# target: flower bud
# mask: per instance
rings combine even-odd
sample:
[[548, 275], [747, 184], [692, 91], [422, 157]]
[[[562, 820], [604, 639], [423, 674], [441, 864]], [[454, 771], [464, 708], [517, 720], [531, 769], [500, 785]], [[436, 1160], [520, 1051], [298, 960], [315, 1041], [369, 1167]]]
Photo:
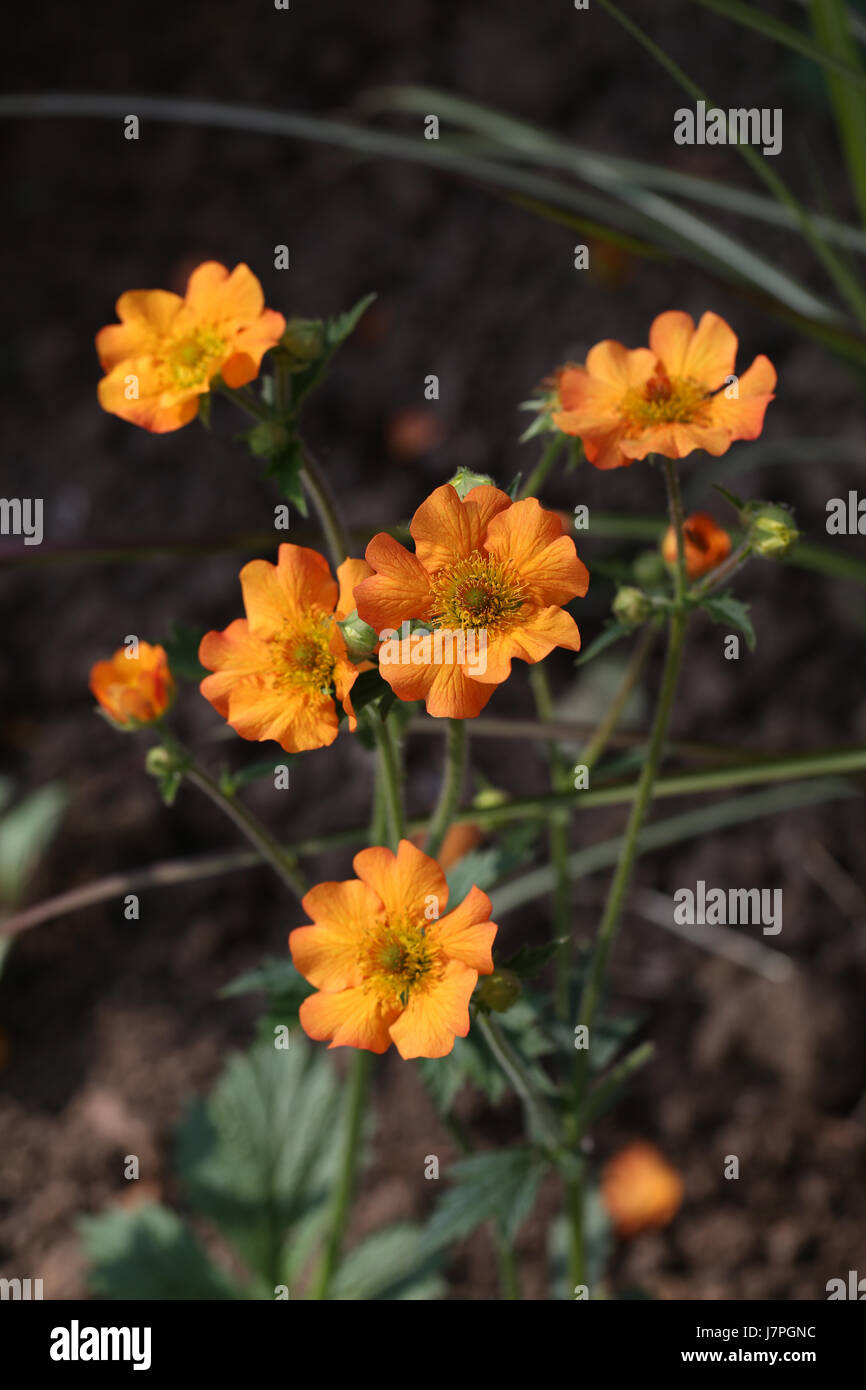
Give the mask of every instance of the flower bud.
[[506, 969], [497, 969], [491, 974], [483, 977], [479, 985], [478, 994], [479, 1003], [484, 1007], [498, 1013], [505, 1012], [515, 1004], [522, 993], [522, 986], [519, 978], [513, 971]]
[[132, 732], [161, 718], [169, 708], [175, 696], [175, 684], [169, 668], [166, 653], [162, 645], [152, 646], [143, 640], [134, 648], [121, 647], [110, 659], [95, 663], [90, 674], [90, 689], [106, 718], [119, 730]]
[[262, 457], [270, 457], [280, 452], [289, 442], [291, 437], [290, 432], [285, 425], [275, 421], [262, 421], [251, 430], [247, 437], [248, 446], [254, 455]]
[[324, 348], [324, 334], [322, 322], [319, 320], [296, 317], [289, 320], [280, 344], [295, 360], [297, 364], [307, 364], [314, 361], [321, 356]]
[[655, 550], [648, 550], [640, 553], [636, 558], [633, 565], [634, 578], [640, 587], [647, 588], [662, 585], [666, 578], [666, 571], [664, 561], [659, 552]]
[[620, 623], [628, 627], [636, 627], [643, 623], [652, 615], [652, 604], [647, 595], [637, 588], [630, 586], [624, 586], [619, 589], [615, 597], [612, 607], [614, 618]]
[[349, 659], [354, 662], [363, 661], [373, 652], [377, 644], [378, 639], [375, 629], [359, 618], [356, 609], [337, 624], [341, 631], [345, 642]]
[[768, 503], [749, 503], [744, 511], [750, 522], [749, 540], [755, 552], [769, 558], [777, 558], [783, 555], [798, 538], [799, 534], [791, 512], [781, 505]]
[[484, 485], [494, 485], [493, 480], [490, 476], [475, 472], [467, 468], [460, 468], [448, 481], [455, 489], [462, 500], [473, 488]]

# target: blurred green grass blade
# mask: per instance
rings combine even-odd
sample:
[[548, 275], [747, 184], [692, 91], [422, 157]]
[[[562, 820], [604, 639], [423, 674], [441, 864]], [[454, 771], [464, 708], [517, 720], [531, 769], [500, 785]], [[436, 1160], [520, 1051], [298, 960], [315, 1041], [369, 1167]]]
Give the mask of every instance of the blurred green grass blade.
[[[837, 0], [811, 0], [810, 11], [814, 30], [823, 47], [834, 54], [844, 68], [843, 73], [827, 71], [826, 79], [852, 187], [862, 222], [866, 227], [866, 92], [864, 86], [866, 79], [859, 50], [851, 34], [844, 4]], [[854, 75], [848, 70], [853, 67]]]
[[[818, 231], [810, 215], [765, 158], [748, 144], [738, 144], [733, 147], [770, 189], [776, 198], [794, 212], [803, 234], [861, 327], [866, 329], [866, 293], [858, 278], [838, 256]], [[718, 106], [653, 39], [636, 24], [611, 0], [595, 0], [598, 4], [646, 50], [693, 99], [706, 101], [708, 108]]]
[[573, 149], [539, 129], [498, 111], [436, 89], [408, 85], [371, 91], [364, 99], [364, 105], [378, 104], [417, 112], [435, 110], [440, 119], [453, 121], [496, 139], [511, 149], [533, 159], [568, 165], [574, 173], [638, 212], [656, 230], [656, 238], [703, 264], [716, 267], [770, 295], [799, 315], [830, 324], [840, 323], [840, 312], [776, 266], [726, 232], [658, 194], [622, 178], [620, 172], [602, 155]]
[[[438, 114], [487, 134], [488, 144], [477, 138], [471, 149], [492, 158], [501, 157], [506, 151], [566, 169], [588, 181], [633, 185], [674, 194], [778, 226], [801, 231], [800, 222], [788, 205], [745, 189], [643, 161], [589, 150], [509, 115], [443, 91], [416, 84], [399, 84], [369, 91], [361, 97], [361, 110], [395, 110], [427, 113], [433, 103]], [[828, 240], [866, 254], [866, 234], [860, 229], [827, 216], [809, 213], [816, 228]]]
[[[844, 75], [845, 79], [866, 91], [866, 74], [859, 65], [856, 50], [853, 55], [838, 50], [828, 42], [824, 34], [817, 33], [818, 43], [796, 28], [740, 0], [691, 0], [695, 3], [787, 47], [818, 64], [830, 72]], [[839, 10], [844, 14], [844, 6], [838, 5]]]

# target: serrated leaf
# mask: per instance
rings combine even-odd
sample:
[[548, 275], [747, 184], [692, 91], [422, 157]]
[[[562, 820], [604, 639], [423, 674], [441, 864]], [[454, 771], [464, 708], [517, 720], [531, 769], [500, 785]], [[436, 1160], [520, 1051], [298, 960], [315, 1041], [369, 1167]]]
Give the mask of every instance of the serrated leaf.
[[216, 1267], [198, 1244], [189, 1228], [174, 1212], [159, 1204], [148, 1204], [131, 1211], [111, 1209], [98, 1215], [81, 1218], [78, 1227], [89, 1266], [88, 1283], [94, 1295], [114, 1300], [209, 1301], [237, 1300], [245, 1296], [221, 1270]]
[[325, 334], [326, 342], [331, 353], [337, 349], [354, 331], [363, 315], [377, 297], [376, 293], [372, 292], [363, 297], [349, 310], [326, 321]]
[[249, 1053], [232, 1057], [207, 1102], [196, 1102], [189, 1110], [178, 1139], [178, 1165], [191, 1205], [214, 1220], [251, 1269], [275, 1284], [284, 1268], [284, 1246], [293, 1227], [324, 1206], [336, 1176], [346, 1118], [334, 1069], [321, 1052], [313, 1052], [301, 1034], [293, 1034], [288, 1049], [275, 1048], [272, 1040], [258, 1043]]
[[715, 622], [732, 625], [743, 633], [749, 651], [754, 651], [756, 646], [756, 637], [750, 614], [749, 606], [737, 599], [729, 593], [708, 596], [701, 601], [701, 605]]
[[420, 1301], [434, 1300], [444, 1293], [443, 1281], [439, 1275], [437, 1255], [422, 1250], [422, 1229], [409, 1223], [401, 1223], [375, 1232], [345, 1256], [334, 1280], [330, 1297], [339, 1301], [404, 1300]]
[[561, 937], [539, 945], [534, 946], [524, 945], [520, 947], [516, 954], [503, 963], [503, 968], [510, 970], [522, 978], [531, 978], [539, 973], [558, 950], [569, 938]]
[[578, 667], [584, 665], [629, 634], [633, 629], [616, 622], [610, 622], [602, 631], [579, 656], [574, 663]]
[[432, 1251], [466, 1237], [487, 1220], [497, 1221], [506, 1240], [511, 1244], [520, 1226], [532, 1210], [539, 1187], [548, 1166], [531, 1148], [517, 1148], [474, 1155], [453, 1165], [448, 1173], [454, 1183], [440, 1197], [424, 1236], [424, 1248]]
[[175, 622], [169, 628], [169, 636], [162, 640], [170, 670], [175, 679], [198, 683], [210, 673], [201, 663], [198, 656], [200, 644], [205, 632], [204, 628], [191, 627]]

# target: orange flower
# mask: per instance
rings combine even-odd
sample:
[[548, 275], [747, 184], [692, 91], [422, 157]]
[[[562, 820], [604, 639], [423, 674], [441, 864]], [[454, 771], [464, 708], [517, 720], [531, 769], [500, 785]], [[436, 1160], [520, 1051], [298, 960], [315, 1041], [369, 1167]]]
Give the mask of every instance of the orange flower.
[[330, 1039], [330, 1047], [349, 1046], [382, 1053], [394, 1042], [402, 1058], [445, 1056], [452, 1051], [455, 1037], [469, 1033], [468, 1004], [479, 975], [493, 972], [491, 949], [497, 926], [489, 920], [491, 905], [487, 895], [474, 886], [459, 907], [441, 917], [449, 892], [442, 866], [403, 839], [396, 855], [383, 846], [365, 849], [354, 857], [355, 880], [317, 884], [303, 899], [303, 908], [315, 923], [292, 930], [288, 941], [296, 968], [320, 991], [308, 997], [300, 1007], [300, 1021], [307, 1035], [318, 1041]]
[[200, 396], [209, 393], [213, 378], [221, 374], [228, 387], [239, 388], [257, 377], [264, 353], [277, 344], [286, 326], [280, 313], [265, 308], [261, 284], [244, 263], [230, 272], [218, 262], [205, 262], [190, 275], [185, 297], [163, 290], [128, 291], [119, 298], [116, 308], [121, 323], [105, 327], [96, 336], [96, 348], [106, 376], [99, 382], [98, 395], [102, 408], [150, 431], [160, 433], [175, 430], [196, 417]]
[[617, 341], [604, 340], [590, 350], [584, 367], [569, 364], [557, 373], [558, 410], [553, 413], [553, 423], [567, 434], [581, 437], [588, 460], [601, 470], [622, 467], [653, 453], [681, 459], [698, 447], [715, 456], [726, 452], [734, 440], [758, 438], [776, 382], [776, 371], [765, 355], [759, 356], [739, 379], [733, 378], [738, 341], [730, 326], [715, 313], [705, 312], [696, 330], [692, 316], [676, 310], [660, 314], [651, 325], [649, 347], [630, 351]]
[[619, 1152], [605, 1166], [602, 1177], [602, 1196], [604, 1204], [612, 1218], [618, 1235], [628, 1238], [648, 1229], [664, 1227], [672, 1221], [682, 1203], [683, 1183], [678, 1172], [671, 1166], [654, 1146], [645, 1142], [634, 1142]]
[[[535, 664], [558, 645], [577, 651], [581, 641], [575, 621], [560, 606], [588, 590], [588, 573], [556, 514], [543, 510], [535, 499], [512, 502], [506, 493], [486, 484], [471, 489], [462, 500], [451, 483], [437, 488], [415, 513], [409, 530], [416, 543], [414, 556], [388, 534], [374, 536], [365, 555], [375, 573], [354, 591], [360, 616], [380, 637], [379, 670], [401, 700], [425, 699], [430, 715], [457, 718], [475, 717], [487, 703], [495, 687], [509, 677], [514, 656]], [[409, 631], [412, 619], [423, 625], [423, 631]]]
[[255, 741], [276, 740], [285, 751], [294, 752], [330, 745], [338, 735], [338, 711], [334, 700], [339, 700], [348, 716], [350, 731], [357, 727], [349, 693], [360, 670], [350, 662], [338, 623], [353, 609], [352, 587], [371, 572], [363, 560], [347, 559], [338, 568], [339, 589], [323, 556], [313, 550], [281, 543], [276, 567], [265, 560], [253, 560], [239, 572], [246, 618], [233, 621], [223, 632], [211, 631], [200, 642], [199, 659], [213, 674], [201, 681], [201, 693], [242, 737]]
[[[686, 572], [690, 579], [698, 578], [718, 566], [731, 553], [731, 536], [718, 525], [710, 515], [705, 513], [695, 513], [686, 518], [683, 529], [685, 549]], [[669, 527], [662, 543], [662, 555], [668, 565], [675, 566], [677, 562], [677, 548], [676, 537], [673, 527]]]
[[159, 719], [170, 706], [175, 694], [175, 685], [169, 669], [166, 653], [161, 645], [152, 646], [144, 641], [139, 641], [136, 648], [120, 647], [110, 659], [95, 663], [90, 674], [89, 688], [100, 706], [114, 723], [123, 728], [131, 730]]

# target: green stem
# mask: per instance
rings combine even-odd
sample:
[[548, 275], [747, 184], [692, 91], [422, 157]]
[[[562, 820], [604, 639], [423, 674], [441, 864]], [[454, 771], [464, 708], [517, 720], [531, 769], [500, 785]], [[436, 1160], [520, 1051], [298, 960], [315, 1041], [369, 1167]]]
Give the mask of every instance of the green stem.
[[359, 1049], [352, 1060], [349, 1078], [347, 1126], [344, 1147], [339, 1174], [333, 1196], [327, 1240], [321, 1263], [314, 1279], [310, 1297], [315, 1300], [324, 1300], [328, 1298], [332, 1280], [338, 1266], [354, 1188], [359, 1154], [362, 1122], [372, 1063], [372, 1053]]
[[468, 742], [465, 719], [450, 719], [447, 726], [446, 743], [446, 762], [439, 800], [430, 821], [425, 851], [431, 858], [436, 858], [449, 828], [458, 809], [466, 762]]
[[655, 640], [656, 633], [653, 625], [646, 625], [643, 630], [634, 648], [617, 690], [591, 741], [580, 754], [579, 762], [590, 769], [598, 762], [617, 728], [626, 705], [641, 675]]
[[563, 1139], [557, 1119], [545, 1100], [538, 1093], [518, 1054], [513, 1049], [496, 1020], [480, 1010], [476, 1014], [476, 1025], [482, 1033], [493, 1055], [523, 1104], [529, 1126], [541, 1140], [554, 1150], [562, 1150]]
[[754, 553], [750, 541], [744, 541], [740, 547], [724, 562], [708, 574], [704, 580], [690, 589], [689, 596], [691, 600], [701, 600], [705, 595], [727, 583], [742, 567]]
[[177, 758], [184, 778], [200, 790], [231, 819], [275, 871], [282, 881], [299, 900], [306, 893], [306, 884], [293, 856], [284, 851], [254, 814], [244, 804], [225, 793], [216, 780], [197, 761], [192, 753], [164, 728], [159, 732], [165, 747]]
[[[552, 864], [555, 872], [552, 923], [552, 938], [560, 943], [553, 958], [555, 1014], [561, 1020], [567, 1019], [569, 1007], [569, 986], [572, 956], [571, 905], [572, 887], [568, 861], [570, 811], [560, 814], [553, 813], [550, 818], [548, 836]], [[538, 663], [530, 668], [530, 683], [540, 720], [552, 721], [556, 715], [546, 669]], [[571, 784], [568, 766], [556, 741], [551, 738], [547, 745], [551, 774], [551, 785], [555, 791], [564, 791]]]
[[321, 525], [335, 569], [350, 555], [350, 543], [344, 528], [330, 487], [309, 448], [303, 441], [299, 441], [304, 461], [300, 477], [312, 501]]
[[[684, 515], [675, 462], [665, 458], [665, 467], [670, 515], [677, 541], [677, 563], [674, 576], [675, 606], [669, 619], [668, 646], [656, 712], [645, 762], [638, 783], [623, 842], [623, 849], [611, 883], [578, 1013], [578, 1025], [586, 1028], [590, 1042], [609, 957], [619, 924], [638, 855], [638, 843], [646, 812], [652, 799], [654, 784], [661, 758], [673, 705], [682, 658], [688, 613], [685, 607], [686, 573], [683, 527]], [[574, 1103], [569, 1136], [576, 1144], [581, 1139], [584, 1122], [583, 1110], [589, 1065], [589, 1046], [578, 1050], [574, 1078]], [[582, 1229], [582, 1200], [572, 1226], [571, 1270], [575, 1283], [585, 1283]]]
[[372, 731], [376, 743], [378, 756], [378, 777], [385, 814], [389, 847], [396, 852], [399, 843], [406, 833], [406, 824], [402, 798], [400, 760], [391, 722], [380, 718], [374, 709], [369, 715], [368, 726]]
[[503, 1232], [494, 1223], [494, 1237], [501, 1292], [502, 1301], [521, 1301], [521, 1295], [518, 1271], [514, 1253]]
[[554, 464], [566, 442], [567, 436], [557, 431], [543, 453], [538, 463], [520, 492], [521, 499], [536, 496], [546, 480]]
[[258, 400], [244, 389], [231, 388], [220, 378], [216, 378], [214, 384], [216, 390], [230, 400], [247, 415], [260, 421], [266, 421], [272, 419], [272, 412], [266, 403]]

